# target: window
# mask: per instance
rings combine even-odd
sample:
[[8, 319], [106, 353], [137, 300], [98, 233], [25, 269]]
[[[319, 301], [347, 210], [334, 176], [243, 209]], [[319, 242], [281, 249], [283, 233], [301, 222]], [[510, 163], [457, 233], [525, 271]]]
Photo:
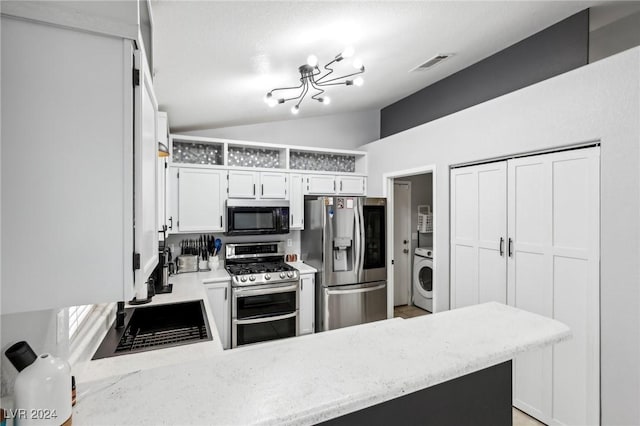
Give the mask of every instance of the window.
[[74, 306], [68, 308], [69, 329], [69, 339], [71, 340], [76, 334], [78, 330], [83, 322], [88, 316], [90, 312], [94, 309], [95, 305], [83, 305], [81, 306]]

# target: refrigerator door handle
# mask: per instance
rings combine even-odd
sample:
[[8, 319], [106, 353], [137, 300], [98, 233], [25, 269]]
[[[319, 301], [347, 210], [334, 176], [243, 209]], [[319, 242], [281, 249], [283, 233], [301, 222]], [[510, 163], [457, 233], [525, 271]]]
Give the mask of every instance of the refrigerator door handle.
[[364, 287], [356, 289], [340, 290], [334, 290], [328, 289], [326, 290], [328, 295], [338, 295], [353, 294], [370, 292], [380, 290], [386, 288], [386, 283], [378, 285], [371, 287]]
[[358, 277], [360, 281], [364, 281], [364, 267], [365, 243], [366, 237], [365, 233], [364, 214], [363, 209], [364, 201], [363, 197], [358, 200], [358, 211], [360, 226], [360, 232], [359, 230], [360, 238], [360, 249], [358, 254], [359, 256], [359, 262]]
[[358, 203], [356, 204], [354, 210], [354, 218], [355, 222], [354, 231], [354, 246], [354, 269], [356, 272], [357, 281], [361, 281], [360, 267], [360, 254], [362, 250], [361, 237], [360, 227], [361, 217], [359, 211]]

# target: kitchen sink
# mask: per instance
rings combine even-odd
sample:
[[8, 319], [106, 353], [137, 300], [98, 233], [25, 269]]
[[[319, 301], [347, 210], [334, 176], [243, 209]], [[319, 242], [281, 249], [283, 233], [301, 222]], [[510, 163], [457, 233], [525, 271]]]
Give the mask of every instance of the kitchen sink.
[[203, 300], [178, 303], [125, 309], [125, 322], [123, 328], [116, 328], [114, 323], [103, 340], [92, 359], [97, 359], [147, 351], [169, 347], [195, 343], [212, 339], [209, 324], [207, 320]]

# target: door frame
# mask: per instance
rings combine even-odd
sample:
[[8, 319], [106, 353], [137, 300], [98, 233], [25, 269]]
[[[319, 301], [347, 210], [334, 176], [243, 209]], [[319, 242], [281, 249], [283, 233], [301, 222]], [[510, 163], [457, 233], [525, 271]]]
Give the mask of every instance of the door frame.
[[[433, 261], [433, 273], [435, 278], [437, 269], [436, 263], [437, 243], [436, 232], [437, 214], [435, 213], [437, 209], [437, 177], [435, 164], [431, 164], [413, 168], [384, 173], [382, 177], [382, 181], [383, 197], [387, 197], [387, 206], [394, 206], [393, 189], [393, 184], [396, 178], [408, 177], [421, 174], [432, 173], [432, 211], [434, 212], [433, 219], [433, 250], [434, 254]], [[387, 208], [387, 252], [390, 256], [387, 256], [387, 319], [393, 318], [394, 265], [392, 263], [395, 254], [393, 245], [394, 239], [393, 225], [394, 225], [393, 209]], [[433, 313], [437, 313], [437, 292], [434, 285], [433, 300]]]
[[[412, 194], [412, 183], [409, 181], [405, 181], [393, 179], [393, 184], [399, 184], [408, 185], [409, 191], [408, 201], [409, 207], [408, 212], [407, 223], [406, 227], [408, 232], [409, 250], [411, 250], [411, 241], [412, 243], [411, 234], [411, 216]], [[407, 271], [409, 279], [409, 285], [407, 290], [408, 306], [412, 304], [412, 290], [413, 285], [412, 268], [412, 261], [410, 260], [407, 266]], [[394, 230], [395, 228], [395, 186], [394, 189], [394, 203], [390, 204], [394, 212]], [[409, 253], [410, 259], [412, 258], [412, 253]], [[395, 307], [395, 299], [393, 302]], [[395, 258], [395, 252], [394, 254], [394, 260]]]

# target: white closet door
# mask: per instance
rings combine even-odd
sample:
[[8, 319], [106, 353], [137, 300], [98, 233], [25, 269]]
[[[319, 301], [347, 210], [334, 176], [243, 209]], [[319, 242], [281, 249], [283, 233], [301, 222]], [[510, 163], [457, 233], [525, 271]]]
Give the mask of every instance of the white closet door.
[[599, 147], [509, 160], [508, 164], [509, 236], [512, 241], [508, 263], [508, 287], [509, 303], [519, 308], [557, 319], [569, 325], [573, 332], [573, 339], [553, 347], [520, 356], [514, 361], [514, 405], [544, 422], [553, 425], [590, 425], [599, 423]]
[[507, 230], [506, 217], [507, 202], [506, 197], [506, 161], [460, 168], [451, 170], [451, 286], [452, 308], [456, 308], [491, 301], [506, 303], [507, 298], [506, 291], [506, 255], [504, 251]]

